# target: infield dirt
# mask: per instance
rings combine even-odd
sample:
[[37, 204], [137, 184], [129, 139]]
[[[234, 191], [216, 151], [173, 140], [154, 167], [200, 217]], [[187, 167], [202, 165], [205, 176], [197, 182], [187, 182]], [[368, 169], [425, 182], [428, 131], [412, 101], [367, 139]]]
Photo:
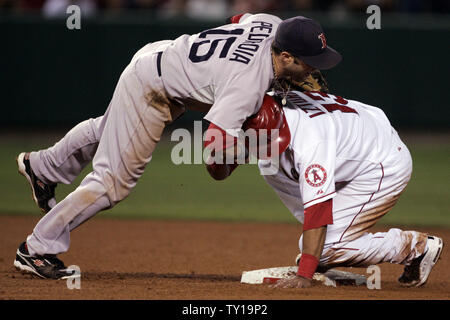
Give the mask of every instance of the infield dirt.
[[[440, 260], [433, 270], [425, 286], [418, 288], [403, 288], [395, 281], [404, 269], [400, 265], [381, 264], [381, 290], [370, 290], [365, 287], [325, 287], [318, 283], [307, 289], [274, 289], [266, 285], [246, 285], [239, 283], [242, 271], [264, 268], [292, 265], [298, 250], [297, 242], [301, 231], [301, 225], [287, 224], [175, 221], [133, 220], [95, 218], [72, 232], [72, 243], [70, 251], [59, 256], [68, 265], [78, 265], [81, 269], [81, 289], [68, 290], [66, 281], [44, 280], [21, 274], [13, 268], [13, 260], [18, 246], [32, 230], [40, 217], [20, 216], [0, 216], [0, 299], [104, 299], [225, 300], [350, 299], [450, 299], [450, 264], [447, 244]], [[413, 229], [442, 237], [445, 243], [450, 243], [450, 229], [404, 228], [408, 230]], [[347, 268], [342, 270], [365, 274], [366, 269]], [[387, 231], [388, 227], [380, 226], [373, 231]]]

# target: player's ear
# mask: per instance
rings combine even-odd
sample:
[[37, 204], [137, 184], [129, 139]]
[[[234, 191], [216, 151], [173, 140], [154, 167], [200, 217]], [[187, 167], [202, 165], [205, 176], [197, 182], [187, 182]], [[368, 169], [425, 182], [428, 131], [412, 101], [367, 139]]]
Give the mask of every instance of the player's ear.
[[295, 58], [290, 53], [286, 51], [282, 51], [280, 54], [280, 59], [282, 63], [283, 66], [286, 66], [291, 64], [294, 63]]

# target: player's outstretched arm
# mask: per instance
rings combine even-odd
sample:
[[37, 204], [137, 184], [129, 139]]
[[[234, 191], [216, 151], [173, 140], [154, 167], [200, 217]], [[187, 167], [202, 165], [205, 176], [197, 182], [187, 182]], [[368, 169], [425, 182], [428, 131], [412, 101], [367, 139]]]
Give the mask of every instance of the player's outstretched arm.
[[307, 288], [311, 286], [312, 282], [312, 278], [318, 265], [321, 254], [323, 250], [326, 234], [327, 226], [322, 226], [322, 227], [306, 230], [303, 234], [303, 249], [296, 278], [290, 278], [282, 279], [272, 287], [279, 288]]
[[274, 287], [279, 288], [306, 288], [311, 286], [313, 276], [318, 266], [321, 254], [322, 254], [326, 237], [327, 225], [333, 223], [332, 218], [332, 199], [313, 205], [305, 210], [305, 219], [303, 227], [303, 248], [298, 270], [296, 277], [284, 279], [280, 280]]

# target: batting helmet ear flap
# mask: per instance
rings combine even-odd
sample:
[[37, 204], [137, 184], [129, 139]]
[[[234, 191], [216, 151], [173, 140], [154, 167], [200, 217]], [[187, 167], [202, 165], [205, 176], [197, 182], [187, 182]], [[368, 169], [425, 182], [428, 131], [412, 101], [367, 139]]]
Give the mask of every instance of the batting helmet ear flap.
[[248, 129], [252, 129], [256, 132], [257, 138], [257, 147], [249, 147], [250, 152], [255, 153], [254, 151], [257, 151], [257, 157], [261, 159], [261, 147], [263, 147], [262, 142], [264, 143], [262, 136], [264, 133], [267, 140], [265, 146], [267, 146], [267, 156], [270, 157], [275, 149], [278, 148], [278, 154], [280, 154], [286, 150], [291, 140], [291, 136], [289, 128], [282, 105], [277, 99], [279, 98], [266, 94], [265, 94], [262, 105], [258, 112], [247, 119], [244, 123], [242, 128], [247, 133]]

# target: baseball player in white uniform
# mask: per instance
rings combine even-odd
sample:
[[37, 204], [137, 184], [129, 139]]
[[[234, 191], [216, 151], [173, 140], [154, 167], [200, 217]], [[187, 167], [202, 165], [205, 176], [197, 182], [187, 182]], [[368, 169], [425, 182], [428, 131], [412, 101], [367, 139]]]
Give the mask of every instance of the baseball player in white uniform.
[[[100, 211], [110, 208], [128, 196], [147, 165], [166, 125], [176, 119], [187, 108], [206, 112], [205, 119], [228, 135], [235, 135], [247, 117], [257, 112], [265, 93], [276, 79], [287, 78], [300, 81], [317, 69], [328, 69], [338, 64], [342, 57], [326, 44], [326, 40], [320, 25], [310, 19], [297, 17], [283, 21], [276, 16], [265, 14], [245, 14], [231, 18], [232, 23], [193, 35], [183, 35], [174, 40], [150, 43], [137, 52], [121, 75], [106, 113], [101, 117], [87, 120], [77, 125], [52, 147], [41, 151], [20, 154], [17, 160], [20, 173], [26, 177], [31, 186], [34, 200], [46, 214], [38, 223], [31, 234], [18, 248], [14, 264], [17, 269], [46, 278], [60, 279], [73, 275], [55, 255], [69, 250], [71, 231]], [[94, 170], [84, 178], [79, 187], [59, 203], [54, 200], [55, 186], [59, 183], [70, 184], [91, 160]]]
[[[432, 268], [439, 258], [443, 247], [442, 239], [415, 231], [403, 231], [394, 227], [387, 232], [370, 233], [369, 229], [394, 206], [410, 179], [412, 170], [412, 160], [408, 150], [381, 109], [337, 96], [320, 92], [294, 92], [283, 94], [286, 101], [284, 109], [272, 97], [266, 96], [259, 112], [244, 123], [243, 129], [256, 129], [267, 128], [269, 123], [281, 123], [278, 144], [281, 153], [278, 172], [273, 175], [264, 175], [265, 180], [276, 192], [282, 201], [303, 226], [303, 233], [299, 241], [301, 255], [297, 277], [279, 281], [277, 287], [309, 287], [314, 271], [338, 267], [362, 267], [386, 262], [405, 265], [405, 269], [398, 281], [405, 286], [419, 286], [425, 283]], [[259, 160], [258, 164], [261, 170], [269, 166], [271, 160]]]

